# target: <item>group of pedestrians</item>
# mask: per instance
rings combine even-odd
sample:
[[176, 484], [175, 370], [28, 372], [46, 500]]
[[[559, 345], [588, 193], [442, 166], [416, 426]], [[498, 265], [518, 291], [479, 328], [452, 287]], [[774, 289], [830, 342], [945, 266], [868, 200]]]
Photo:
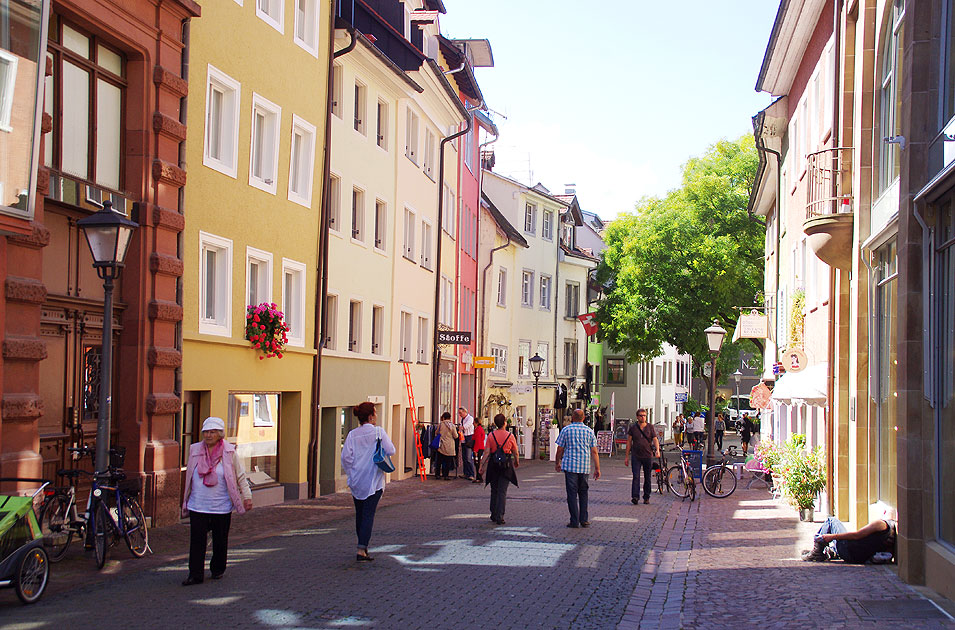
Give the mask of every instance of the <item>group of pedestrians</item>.
[[438, 461], [435, 470], [435, 477], [449, 481], [451, 470], [457, 470], [457, 457], [460, 450], [464, 478], [479, 484], [481, 476], [475, 467], [485, 447], [485, 432], [483, 426], [475, 420], [465, 407], [458, 407], [459, 424], [453, 423], [451, 412], [442, 412], [433, 447], [438, 451]]

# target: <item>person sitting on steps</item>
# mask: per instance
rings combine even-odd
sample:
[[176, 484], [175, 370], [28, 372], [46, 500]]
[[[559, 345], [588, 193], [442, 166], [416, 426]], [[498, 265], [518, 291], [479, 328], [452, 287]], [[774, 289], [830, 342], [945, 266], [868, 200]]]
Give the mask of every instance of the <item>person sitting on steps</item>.
[[[894, 558], [897, 529], [897, 522], [888, 518], [874, 520], [859, 530], [850, 532], [843, 523], [834, 517], [828, 517], [815, 535], [813, 550], [803, 551], [803, 560], [811, 562], [824, 562], [838, 557], [848, 563], [863, 564], [880, 554], [889, 553]], [[884, 563], [886, 555], [878, 556]]]

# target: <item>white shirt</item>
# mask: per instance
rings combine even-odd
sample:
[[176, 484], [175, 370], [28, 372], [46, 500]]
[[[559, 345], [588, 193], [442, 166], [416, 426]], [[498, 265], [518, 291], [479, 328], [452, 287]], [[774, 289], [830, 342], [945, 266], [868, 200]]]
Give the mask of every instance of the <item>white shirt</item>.
[[346, 437], [342, 450], [341, 459], [342, 466], [346, 473], [349, 487], [355, 499], [363, 500], [385, 487], [384, 472], [372, 461], [377, 445], [377, 439], [381, 437], [382, 447], [385, 453], [390, 456], [395, 455], [396, 449], [386, 432], [379, 427], [370, 423], [366, 423], [350, 431]]
[[461, 430], [464, 436], [471, 436], [474, 432], [474, 418], [469, 414], [462, 419], [461, 424]]
[[202, 513], [213, 514], [230, 514], [233, 510], [233, 506], [224, 475], [223, 463], [220, 459], [215, 468], [215, 474], [218, 480], [215, 486], [206, 486], [198, 470], [198, 465], [193, 473], [192, 488], [187, 505], [188, 510]]
[[692, 432], [703, 432], [705, 429], [704, 423], [704, 419], [702, 416], [698, 416], [693, 419], [692, 424]]

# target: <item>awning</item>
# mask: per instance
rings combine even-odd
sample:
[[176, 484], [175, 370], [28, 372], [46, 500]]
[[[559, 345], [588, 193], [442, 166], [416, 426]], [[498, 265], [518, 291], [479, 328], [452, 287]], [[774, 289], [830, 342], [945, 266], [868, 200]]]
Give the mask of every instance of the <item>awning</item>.
[[827, 396], [828, 363], [818, 363], [798, 372], [788, 372], [776, 380], [771, 399], [776, 402], [789, 405], [796, 404], [804, 404], [821, 407], [826, 405], [828, 401]]

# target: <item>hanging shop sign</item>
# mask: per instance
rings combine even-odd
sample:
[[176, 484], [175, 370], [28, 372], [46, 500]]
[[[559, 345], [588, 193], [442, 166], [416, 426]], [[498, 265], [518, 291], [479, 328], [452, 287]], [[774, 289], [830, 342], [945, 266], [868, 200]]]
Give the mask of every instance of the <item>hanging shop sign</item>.
[[473, 367], [476, 368], [494, 369], [495, 365], [495, 356], [490, 356], [480, 357], [473, 357]]
[[758, 409], [770, 409], [771, 391], [764, 383], [760, 383], [751, 389], [750, 398], [750, 403], [753, 408]]
[[768, 317], [754, 310], [747, 314], [741, 314], [737, 323], [733, 338], [734, 343], [740, 339], [766, 339], [768, 336]]
[[788, 349], [782, 354], [782, 362], [784, 367], [787, 372], [799, 372], [808, 367], [808, 358], [806, 354], [803, 350], [796, 348]]
[[438, 330], [437, 343], [440, 344], [471, 345], [472, 333], [469, 331], [452, 331]]

